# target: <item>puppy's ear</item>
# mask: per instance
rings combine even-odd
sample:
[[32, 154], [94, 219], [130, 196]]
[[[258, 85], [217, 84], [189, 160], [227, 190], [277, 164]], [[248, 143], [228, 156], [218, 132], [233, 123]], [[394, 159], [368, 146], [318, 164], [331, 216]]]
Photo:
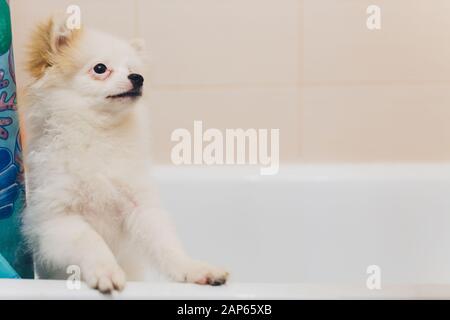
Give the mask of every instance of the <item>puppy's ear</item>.
[[135, 38], [130, 41], [130, 45], [139, 53], [141, 53], [145, 51], [146, 47], [145, 40], [141, 38]]
[[69, 29], [67, 22], [67, 17], [58, 17], [52, 19], [51, 42], [52, 50], [54, 54], [63, 53], [66, 48], [71, 46], [75, 40], [79, 32], [79, 29]]
[[72, 46], [80, 33], [80, 30], [76, 29], [72, 30], [66, 26], [66, 19], [53, 17], [38, 25], [32, 37], [29, 49], [29, 57], [27, 67], [27, 69], [33, 77], [40, 78], [45, 72], [47, 68], [53, 66], [58, 56], [64, 55], [68, 48]]

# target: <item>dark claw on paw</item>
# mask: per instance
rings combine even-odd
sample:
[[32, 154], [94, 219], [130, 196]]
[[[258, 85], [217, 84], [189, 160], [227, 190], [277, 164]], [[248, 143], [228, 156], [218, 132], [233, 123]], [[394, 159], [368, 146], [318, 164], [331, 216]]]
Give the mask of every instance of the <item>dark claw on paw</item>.
[[217, 280], [210, 280], [209, 283], [211, 286], [220, 286], [224, 284], [225, 284], [226, 281], [223, 279], [219, 279]]

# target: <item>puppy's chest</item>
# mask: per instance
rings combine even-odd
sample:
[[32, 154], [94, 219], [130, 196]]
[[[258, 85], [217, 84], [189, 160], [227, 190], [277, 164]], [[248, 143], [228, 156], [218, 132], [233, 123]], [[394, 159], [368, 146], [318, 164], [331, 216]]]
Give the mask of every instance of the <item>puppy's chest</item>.
[[76, 158], [72, 159], [68, 159], [67, 166], [71, 175], [75, 177], [75, 190], [78, 190], [80, 196], [79, 199], [88, 208], [87, 212], [103, 212], [121, 214], [134, 210], [137, 205], [138, 179], [141, 169], [140, 162], [136, 153], [129, 149], [122, 147], [113, 148], [115, 147], [102, 148], [98, 147], [88, 148]]

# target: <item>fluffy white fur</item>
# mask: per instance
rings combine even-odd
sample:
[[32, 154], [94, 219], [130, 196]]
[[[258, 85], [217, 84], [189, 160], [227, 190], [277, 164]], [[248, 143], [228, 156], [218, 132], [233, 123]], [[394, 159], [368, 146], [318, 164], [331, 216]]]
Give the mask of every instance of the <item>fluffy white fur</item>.
[[[66, 269], [70, 264], [80, 266], [82, 278], [90, 286], [104, 292], [123, 289], [127, 280], [142, 280], [148, 268], [155, 264], [162, 273], [177, 281], [216, 285], [225, 283], [228, 274], [225, 270], [191, 259], [184, 251], [176, 236], [173, 226], [160, 205], [150, 177], [149, 143], [146, 138], [149, 131], [146, 112], [148, 107], [140, 98], [106, 98], [132, 89], [129, 73], [142, 74], [142, 63], [137, 50], [127, 42], [115, 38], [110, 35], [87, 29], [76, 35], [62, 25], [50, 23], [49, 35], [39, 41], [50, 41], [49, 45], [38, 45], [36, 50], [47, 50], [52, 52], [32, 52], [38, 58], [40, 53], [48, 59], [41, 75], [33, 82], [28, 91], [28, 104], [25, 109], [26, 147], [26, 173], [28, 205], [24, 217], [24, 231], [34, 252], [41, 278], [67, 278]], [[113, 71], [107, 80], [93, 79], [90, 72], [97, 63], [103, 63]]]

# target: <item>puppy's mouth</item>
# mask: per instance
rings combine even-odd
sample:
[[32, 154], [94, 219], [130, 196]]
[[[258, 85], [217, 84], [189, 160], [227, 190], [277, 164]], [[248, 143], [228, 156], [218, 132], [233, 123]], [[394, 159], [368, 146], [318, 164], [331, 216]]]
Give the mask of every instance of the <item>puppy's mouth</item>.
[[108, 99], [112, 99], [127, 98], [134, 98], [141, 97], [142, 95], [142, 90], [140, 89], [133, 89], [119, 94], [106, 96]]

